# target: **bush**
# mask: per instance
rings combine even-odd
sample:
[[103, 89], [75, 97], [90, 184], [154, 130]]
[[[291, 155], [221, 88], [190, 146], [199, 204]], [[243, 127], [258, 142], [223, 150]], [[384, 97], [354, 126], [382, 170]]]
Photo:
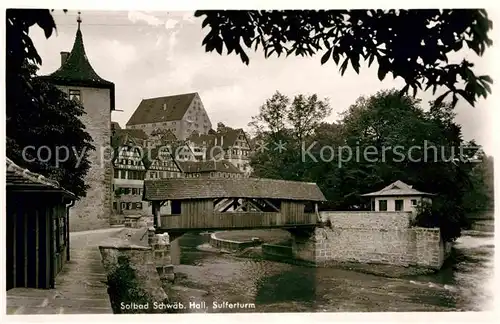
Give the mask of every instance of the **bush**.
[[437, 200], [432, 203], [423, 202], [417, 206], [417, 214], [413, 223], [411, 224], [414, 226], [429, 228], [439, 228], [440, 230], [441, 236], [444, 241], [453, 242], [461, 235], [461, 229], [467, 226], [465, 215], [463, 211], [458, 205], [448, 200]]
[[113, 311], [114, 314], [129, 313], [144, 313], [144, 310], [128, 310], [124, 312], [121, 308], [121, 303], [129, 304], [134, 303], [141, 305], [146, 305], [149, 301], [146, 293], [140, 289], [133, 269], [131, 268], [129, 259], [124, 256], [119, 256], [118, 261], [118, 266], [115, 271], [108, 275], [108, 291]]

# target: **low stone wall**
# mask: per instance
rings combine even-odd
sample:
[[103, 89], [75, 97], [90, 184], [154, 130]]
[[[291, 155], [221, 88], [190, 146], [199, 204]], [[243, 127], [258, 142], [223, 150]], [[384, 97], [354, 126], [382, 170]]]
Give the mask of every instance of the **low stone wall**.
[[123, 223], [125, 227], [134, 228], [147, 228], [152, 227], [154, 222], [152, 216], [134, 215], [124, 215], [124, 219]]
[[441, 242], [439, 229], [409, 227], [413, 214], [406, 212], [320, 212], [320, 217], [325, 226], [315, 229], [310, 238], [295, 236], [294, 253], [300, 259], [312, 261], [318, 264], [325, 264], [329, 261], [342, 262], [376, 263], [403, 266], [409, 266], [413, 265], [437, 269], [441, 267], [450, 250], [450, 245]]
[[115, 225], [123, 225], [124, 223], [124, 216], [123, 214], [119, 214], [115, 212], [112, 212], [110, 216], [110, 224], [111, 226]]
[[[107, 277], [108, 291], [114, 314], [127, 313], [153, 313], [158, 312], [163, 313], [163, 310], [157, 310], [153, 307], [154, 303], [168, 303], [168, 297], [166, 293], [162, 288], [162, 284], [154, 263], [152, 251], [150, 247], [132, 244], [126, 241], [122, 240], [114, 242], [108, 242], [99, 246], [103, 265], [107, 273]], [[150, 306], [144, 309], [144, 305]]]
[[274, 245], [270, 244], [262, 244], [262, 252], [264, 256], [278, 257], [287, 258], [293, 258], [294, 256], [293, 250], [291, 246]]
[[256, 241], [248, 241], [242, 242], [223, 239], [218, 238], [217, 235], [217, 231], [216, 233], [211, 233], [209, 243], [212, 247], [228, 251], [240, 251], [244, 249], [249, 247], [253, 247], [261, 244], [262, 242], [260, 240]]

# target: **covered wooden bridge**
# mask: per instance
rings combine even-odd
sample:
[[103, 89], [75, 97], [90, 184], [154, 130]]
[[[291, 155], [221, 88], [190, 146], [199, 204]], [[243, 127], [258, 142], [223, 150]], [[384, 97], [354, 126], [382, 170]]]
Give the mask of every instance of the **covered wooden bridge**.
[[[152, 201], [152, 211], [157, 232], [181, 232], [210, 229], [249, 229], [282, 227], [314, 226], [318, 223], [317, 203], [325, 200], [324, 196], [317, 185], [313, 183], [256, 178], [223, 179], [178, 178], [174, 179], [146, 180], [144, 184], [144, 201]], [[168, 215], [159, 215], [160, 206], [170, 200], [172, 213]]]

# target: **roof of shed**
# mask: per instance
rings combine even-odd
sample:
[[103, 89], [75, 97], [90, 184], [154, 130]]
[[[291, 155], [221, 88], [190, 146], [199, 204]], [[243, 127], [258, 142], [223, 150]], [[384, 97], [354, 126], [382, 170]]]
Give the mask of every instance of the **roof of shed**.
[[61, 187], [57, 181], [47, 178], [42, 175], [32, 172], [27, 169], [21, 167], [16, 164], [8, 158], [6, 158], [6, 187], [9, 188], [19, 187], [26, 188], [36, 188], [42, 191], [52, 191], [56, 188], [56, 191], [60, 191], [73, 198], [77, 198], [74, 194]]

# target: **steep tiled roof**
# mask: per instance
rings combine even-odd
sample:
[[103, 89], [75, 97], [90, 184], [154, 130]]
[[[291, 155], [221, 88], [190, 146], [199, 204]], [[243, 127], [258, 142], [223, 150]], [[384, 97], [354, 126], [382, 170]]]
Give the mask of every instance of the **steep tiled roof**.
[[73, 198], [75, 198], [75, 195], [61, 187], [57, 181], [47, 178], [39, 174], [30, 171], [21, 167], [16, 164], [10, 159], [6, 158], [6, 184], [7, 188], [12, 187], [36, 187], [40, 189], [52, 190], [57, 189], [55, 190], [60, 191]]
[[49, 80], [53, 83], [61, 85], [88, 86], [87, 87], [103, 88], [110, 89], [111, 101], [111, 110], [114, 110], [115, 98], [115, 84], [102, 78], [97, 74], [91, 65], [86, 55], [84, 46], [82, 33], [79, 26], [78, 28], [73, 47], [67, 59], [58, 70], [47, 76], [41, 77], [48, 80]]
[[161, 97], [147, 99], [143, 99], [127, 123], [127, 125], [134, 125], [150, 123], [159, 123], [169, 121], [181, 120], [185, 114], [191, 103], [197, 94], [198, 93], [187, 93], [189, 94], [184, 94]]
[[[199, 159], [211, 160], [212, 158], [217, 157], [222, 153], [221, 148], [225, 151], [230, 147], [235, 146], [236, 141], [241, 134], [246, 135], [242, 129], [234, 129], [227, 127], [223, 128], [225, 129], [209, 134], [203, 135], [192, 135], [187, 139], [197, 146], [204, 146], [206, 149], [204, 157], [198, 156], [196, 157]], [[248, 142], [249, 146], [251, 147], [250, 143]]]
[[231, 162], [225, 160], [217, 161], [212, 160], [208, 161], [179, 161], [178, 163], [181, 168], [183, 172], [188, 173], [216, 172], [237, 173], [243, 173], [239, 169], [234, 166]]
[[142, 146], [139, 142], [140, 140], [133, 136], [132, 136], [127, 132], [122, 132], [126, 130], [117, 130], [113, 136], [111, 138], [111, 146], [113, 149], [113, 159], [111, 160], [115, 161], [119, 156], [120, 150], [127, 145], [139, 148], [142, 148]]
[[313, 183], [280, 180], [256, 178], [222, 179], [178, 178], [174, 179], [144, 180], [144, 196], [145, 200], [171, 200], [194, 199], [229, 198], [263, 198], [289, 200], [310, 201], [325, 201], [325, 197], [317, 185]]
[[225, 149], [235, 145], [235, 143], [238, 137], [243, 131], [242, 129], [238, 129], [226, 128], [220, 132], [217, 133], [217, 145], [221, 145], [221, 136], [222, 138], [222, 144], [221, 146]]
[[151, 134], [151, 136], [156, 136], [160, 137], [161, 141], [167, 143], [177, 141], [177, 138], [173, 132], [168, 129], [156, 129], [158, 130], [154, 130]]
[[149, 137], [148, 136], [143, 130], [139, 129], [119, 129], [115, 131], [115, 135], [124, 135], [126, 134], [136, 139], [143, 140], [147, 139]]
[[412, 188], [413, 187], [399, 180], [398, 180], [393, 183], [378, 191], [370, 193], [364, 194], [362, 196], [372, 197], [375, 196], [424, 196], [435, 195], [431, 193], [422, 192]]
[[[156, 160], [159, 156], [161, 150], [165, 150], [170, 156], [170, 157], [176, 165], [180, 168], [179, 166], [179, 162], [175, 160], [174, 153], [172, 146], [159, 146], [149, 149], [144, 149], [143, 152], [143, 162], [147, 170], [148, 169], [149, 169], [154, 160]], [[161, 157], [165, 155], [161, 155], [160, 158], [162, 159], [166, 159], [166, 157]]]
[[111, 137], [111, 146], [115, 149], [117, 149], [124, 145], [141, 146], [137, 138], [133, 136], [132, 136], [127, 132], [120, 132], [122, 131], [115, 133], [115, 135]]
[[187, 140], [192, 142], [198, 146], [206, 145], [209, 146], [213, 145], [215, 141], [216, 136], [209, 134], [191, 134], [187, 139]]

